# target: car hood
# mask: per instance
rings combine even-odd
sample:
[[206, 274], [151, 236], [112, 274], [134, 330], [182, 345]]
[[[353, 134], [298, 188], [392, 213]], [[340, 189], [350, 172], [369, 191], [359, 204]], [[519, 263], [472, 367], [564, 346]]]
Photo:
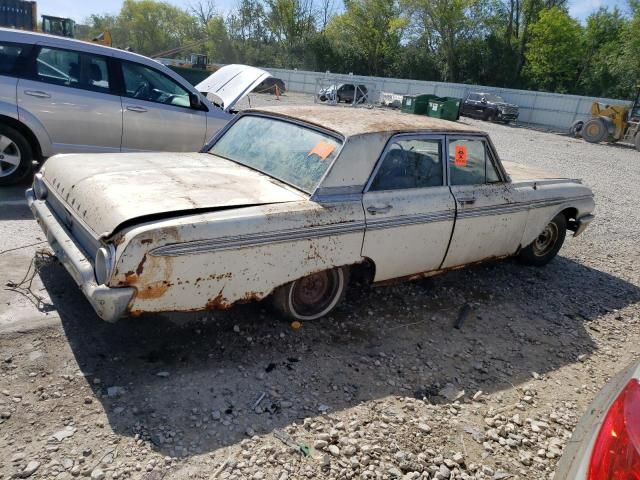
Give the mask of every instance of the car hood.
[[505, 102], [497, 102], [493, 104], [499, 107], [507, 107], [518, 108], [518, 105], [512, 104]]
[[264, 80], [273, 76], [264, 70], [246, 65], [232, 64], [223, 67], [195, 86], [198, 91], [208, 96], [213, 96], [215, 101], [227, 112], [242, 98], [249, 93]]
[[122, 226], [159, 218], [210, 211], [220, 209], [296, 201], [307, 198], [304, 194], [285, 185], [272, 178], [238, 164], [207, 153], [151, 153], [100, 154], [80, 154], [58, 155], [49, 159], [44, 168], [44, 179], [50, 192], [55, 192], [55, 197], [61, 200], [66, 210], [80, 219], [97, 237], [109, 237]]

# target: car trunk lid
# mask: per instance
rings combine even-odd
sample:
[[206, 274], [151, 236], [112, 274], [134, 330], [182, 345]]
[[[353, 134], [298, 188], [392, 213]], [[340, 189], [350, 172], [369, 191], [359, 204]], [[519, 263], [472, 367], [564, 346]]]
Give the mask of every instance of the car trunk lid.
[[190, 214], [219, 209], [297, 201], [306, 198], [304, 194], [256, 171], [230, 161], [205, 153], [131, 153], [127, 154], [77, 154], [56, 156], [49, 159], [45, 167], [44, 178], [49, 188], [64, 204], [65, 210], [81, 220], [96, 236], [107, 237], [116, 232], [120, 226], [162, 217]]

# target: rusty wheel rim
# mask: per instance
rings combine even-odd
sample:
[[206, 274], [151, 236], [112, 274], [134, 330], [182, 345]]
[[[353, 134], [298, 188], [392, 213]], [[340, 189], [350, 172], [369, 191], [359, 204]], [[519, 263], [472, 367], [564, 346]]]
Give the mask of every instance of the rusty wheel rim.
[[542, 233], [537, 237], [533, 244], [533, 253], [537, 256], [544, 256], [551, 252], [555, 246], [558, 239], [558, 228], [556, 224], [552, 222], [546, 226]]
[[298, 280], [293, 283], [290, 293], [290, 304], [292, 312], [299, 318], [309, 320], [318, 318], [324, 315], [333, 308], [339, 299], [343, 288], [344, 280], [342, 273], [339, 269], [334, 269], [313, 274]]

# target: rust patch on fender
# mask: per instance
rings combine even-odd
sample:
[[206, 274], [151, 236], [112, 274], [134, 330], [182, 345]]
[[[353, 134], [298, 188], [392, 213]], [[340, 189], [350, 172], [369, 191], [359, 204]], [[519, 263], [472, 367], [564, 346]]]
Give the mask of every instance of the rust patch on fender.
[[221, 290], [216, 297], [212, 298], [207, 302], [206, 306], [206, 310], [225, 310], [231, 307], [231, 305], [226, 299], [223, 295]]
[[148, 285], [143, 288], [138, 288], [137, 298], [145, 300], [148, 299], [156, 299], [161, 297], [164, 295], [171, 285], [168, 281], [163, 281], [161, 282], [154, 282]]
[[136, 269], [136, 273], [139, 277], [143, 272], [144, 266], [144, 264], [146, 261], [147, 257], [146, 253], [145, 253], [137, 268]]

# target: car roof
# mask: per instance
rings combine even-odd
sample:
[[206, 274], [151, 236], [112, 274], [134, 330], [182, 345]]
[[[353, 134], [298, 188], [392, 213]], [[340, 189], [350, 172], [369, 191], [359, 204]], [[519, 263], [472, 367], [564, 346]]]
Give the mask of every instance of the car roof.
[[59, 47], [111, 56], [140, 63], [156, 66], [161, 63], [148, 57], [121, 49], [106, 46], [91, 42], [37, 32], [27, 31], [8, 28], [0, 28], [0, 40], [19, 43], [34, 44], [40, 42]]
[[367, 108], [315, 105], [313, 106], [282, 106], [266, 107], [247, 110], [246, 112], [254, 112], [286, 117], [321, 127], [325, 129], [334, 131], [346, 137], [376, 133], [386, 133], [390, 134], [422, 132], [457, 133], [486, 133], [460, 123], [419, 115], [402, 113], [398, 111], [379, 108]]

